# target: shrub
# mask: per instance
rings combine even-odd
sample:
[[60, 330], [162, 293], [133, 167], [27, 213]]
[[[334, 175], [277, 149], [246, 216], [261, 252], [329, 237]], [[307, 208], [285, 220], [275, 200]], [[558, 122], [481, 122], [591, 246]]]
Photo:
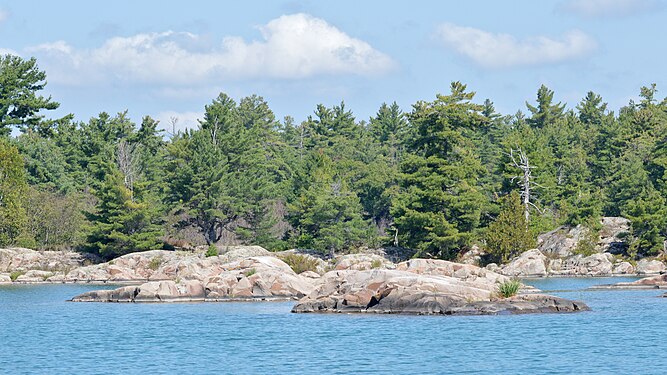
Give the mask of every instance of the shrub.
[[590, 233], [587, 233], [586, 236], [579, 241], [573, 251], [574, 254], [580, 254], [586, 257], [592, 255], [596, 253], [596, 245], [594, 235]]
[[504, 298], [508, 298], [513, 296], [517, 294], [522, 284], [517, 280], [510, 280], [499, 284], [498, 288], [498, 292], [500, 296]]
[[12, 282], [15, 281], [17, 281], [15, 280], [26, 272], [23, 271], [14, 271], [10, 273], [10, 278]]
[[209, 245], [208, 249], [205, 254], [206, 257], [218, 256], [219, 255], [217, 247], [215, 245], [211, 244], [212, 245]]
[[278, 257], [283, 261], [289, 265], [295, 273], [299, 274], [306, 271], [310, 271], [317, 272], [317, 267], [319, 263], [317, 259], [302, 255], [298, 254], [291, 253]]
[[243, 274], [247, 277], [249, 277], [255, 274], [256, 273], [256, 269], [254, 268], [252, 268], [248, 270]]
[[381, 260], [377, 259], [376, 259], [372, 261], [371, 266], [372, 269], [377, 269], [382, 267], [383, 263]]
[[161, 255], [156, 257], [152, 258], [148, 265], [148, 269], [149, 268], [154, 271], [155, 271], [162, 265], [164, 261]]

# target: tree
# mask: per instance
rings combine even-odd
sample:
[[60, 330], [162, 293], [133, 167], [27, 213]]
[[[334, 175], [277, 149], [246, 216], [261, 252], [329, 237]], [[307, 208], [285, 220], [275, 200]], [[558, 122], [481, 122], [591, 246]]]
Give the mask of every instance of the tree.
[[501, 199], [501, 210], [496, 220], [492, 222], [486, 230], [486, 248], [493, 261], [501, 263], [505, 263], [525, 251], [535, 247], [536, 243], [535, 239], [529, 229], [527, 219], [523, 212], [525, 208], [522, 203], [520, 196], [515, 190]]
[[112, 166], [108, 166], [109, 170], [105, 177], [104, 182], [96, 193], [98, 203], [94, 212], [87, 215], [92, 223], [88, 231], [86, 250], [97, 253], [105, 258], [109, 259], [132, 252], [151, 250], [157, 248], [159, 243], [158, 239], [162, 234], [161, 227], [157, 224], [158, 216], [154, 201], [148, 192], [143, 190], [139, 184], [135, 185], [134, 195], [125, 185], [123, 175]]
[[565, 107], [565, 104], [557, 103], [552, 105], [554, 92], [542, 84], [537, 93], [537, 106], [533, 106], [526, 101], [526, 105], [532, 115], [528, 121], [531, 126], [538, 128], [542, 128], [551, 123], [561, 116]]
[[414, 139], [409, 143], [409, 154], [401, 165], [400, 190], [393, 200], [392, 211], [400, 244], [418, 250], [417, 255], [429, 255], [452, 260], [461, 249], [469, 245], [479, 224], [485, 198], [478, 188], [477, 184], [484, 171], [472, 142], [463, 135], [464, 131], [481, 127], [487, 119], [480, 113], [482, 106], [471, 103], [475, 92], [466, 92], [466, 86], [457, 81], [451, 84], [451, 94], [446, 96], [439, 95], [433, 103], [418, 102], [409, 117], [415, 129]]
[[7, 141], [0, 139], [0, 246], [5, 246], [11, 244], [15, 244], [20, 238], [24, 232], [27, 221], [25, 205], [25, 199], [28, 186], [25, 173], [23, 166], [23, 161], [16, 147], [10, 145]]
[[43, 116], [38, 114], [40, 110], [52, 110], [58, 108], [59, 103], [51, 101], [51, 97], [38, 96], [36, 93], [44, 88], [46, 84], [46, 74], [38, 68], [35, 58], [26, 61], [20, 57], [12, 55], [0, 56], [0, 136], [10, 135], [12, 126], [17, 126], [37, 130], [43, 125]]
[[325, 252], [333, 256], [336, 251], [353, 248], [363, 243], [369, 229], [368, 223], [361, 217], [361, 205], [358, 198], [335, 173], [331, 159], [323, 154], [319, 154], [315, 162], [316, 166], [312, 174], [312, 181], [309, 188], [305, 191], [291, 207], [290, 216], [294, 229], [295, 245], [304, 248], [310, 248]]

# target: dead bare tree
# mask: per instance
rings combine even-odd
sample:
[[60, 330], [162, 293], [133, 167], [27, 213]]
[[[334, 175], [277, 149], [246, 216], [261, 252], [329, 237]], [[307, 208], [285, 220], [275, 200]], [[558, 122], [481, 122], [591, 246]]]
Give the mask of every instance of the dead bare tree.
[[519, 149], [511, 149], [508, 154], [513, 166], [521, 170], [523, 174], [512, 178], [512, 182], [518, 179], [517, 183], [521, 189], [520, 196], [522, 200], [526, 222], [529, 222], [530, 214], [530, 207], [535, 208], [538, 212], [542, 212], [536, 205], [531, 202], [533, 186], [541, 186], [533, 180], [531, 172], [535, 167], [530, 165], [529, 159], [522, 149], [518, 148]]
[[132, 201], [133, 199], [133, 192], [134, 184], [140, 172], [137, 148], [137, 144], [133, 144], [129, 143], [125, 140], [121, 140], [117, 146], [117, 152], [116, 159], [118, 167], [124, 178], [124, 185], [130, 192]]

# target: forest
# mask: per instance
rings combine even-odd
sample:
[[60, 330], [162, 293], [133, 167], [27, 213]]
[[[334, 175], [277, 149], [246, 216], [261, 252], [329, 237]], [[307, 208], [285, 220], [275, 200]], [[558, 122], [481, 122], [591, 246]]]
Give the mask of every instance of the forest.
[[357, 119], [344, 102], [330, 107], [318, 104], [305, 120], [278, 119], [262, 96], [254, 95], [235, 100], [222, 92], [205, 106], [198, 128], [180, 132], [160, 130], [156, 120], [146, 115], [137, 125], [126, 112], [111, 114], [104, 112], [82, 123], [73, 116], [49, 118], [49, 111], [60, 107], [55, 99], [41, 95], [48, 79], [35, 60], [10, 55], [0, 56], [0, 246], [19, 246], [40, 249], [78, 249], [110, 259], [131, 252], [162, 248], [170, 249], [209, 244], [257, 244], [274, 251], [297, 247], [332, 254], [367, 247], [393, 246], [411, 249], [416, 256], [452, 259], [476, 245], [486, 250], [494, 261], [502, 262], [534, 246], [538, 234], [565, 224], [599, 228], [601, 216], [624, 216], [632, 222], [626, 237], [628, 258], [663, 255], [667, 233], [667, 99], [659, 100], [655, 84], [640, 88], [638, 99], [613, 112], [598, 93], [590, 92], [571, 108], [558, 100], [553, 91], [544, 86], [514, 114], [498, 114], [491, 100], [479, 98], [463, 82], [453, 82], [434, 98], [416, 102], [405, 112], [395, 103], [381, 105], [372, 119]]

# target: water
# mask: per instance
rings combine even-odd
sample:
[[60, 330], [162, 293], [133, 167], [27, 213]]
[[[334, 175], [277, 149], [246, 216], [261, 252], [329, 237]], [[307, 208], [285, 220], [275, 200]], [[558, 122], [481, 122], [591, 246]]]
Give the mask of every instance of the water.
[[617, 282], [624, 279], [530, 279], [530, 284], [563, 297], [584, 300], [595, 311], [583, 313], [511, 316], [446, 317], [290, 314], [291, 303], [226, 303], [126, 304], [71, 303], [64, 301], [79, 293], [101, 287], [81, 285], [0, 286], [0, 374], [192, 374], [209, 373], [232, 374], [439, 374], [449, 373], [558, 374], [667, 374], [664, 337], [667, 330], [667, 298], [655, 298], [662, 293], [656, 290], [628, 291], [585, 291], [589, 285]]

